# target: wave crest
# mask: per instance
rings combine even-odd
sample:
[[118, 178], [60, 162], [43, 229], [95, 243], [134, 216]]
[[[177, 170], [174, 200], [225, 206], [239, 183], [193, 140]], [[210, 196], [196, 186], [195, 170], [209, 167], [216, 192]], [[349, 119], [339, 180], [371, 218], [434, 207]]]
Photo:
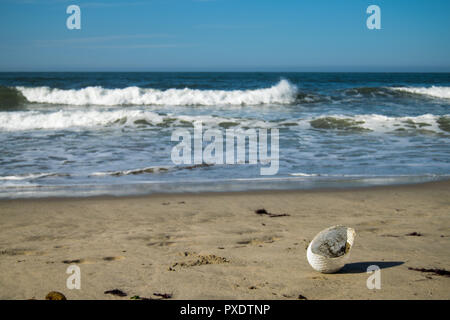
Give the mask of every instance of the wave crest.
[[449, 115], [441, 115], [425, 114], [413, 117], [392, 117], [376, 114], [365, 114], [360, 115], [349, 116], [337, 115], [331, 115], [310, 119], [309, 122], [311, 128], [322, 130], [331, 130], [355, 132], [380, 132], [402, 134], [414, 134], [418, 133], [425, 134], [431, 134], [450, 131], [450, 119]]
[[117, 177], [127, 175], [136, 175], [145, 174], [160, 173], [164, 173], [175, 170], [191, 170], [199, 168], [203, 168], [212, 166], [212, 164], [201, 163], [203, 164], [196, 164], [188, 166], [157, 166], [142, 168], [133, 169], [117, 171], [94, 172], [89, 176], [113, 176]]
[[26, 99], [20, 91], [14, 88], [11, 88], [0, 86], [0, 110], [7, 111], [12, 110], [16, 110], [26, 102]]
[[450, 87], [438, 86], [434, 86], [430, 87], [395, 87], [391, 89], [398, 91], [405, 92], [422, 95], [425, 95], [439, 98], [450, 99]]
[[120, 105], [234, 105], [288, 104], [295, 103], [297, 91], [297, 87], [286, 80], [281, 80], [279, 83], [269, 88], [250, 90], [234, 90], [230, 91], [220, 90], [176, 89], [160, 90], [156, 89], [133, 87], [129, 87], [121, 89], [107, 89], [100, 87], [88, 87], [81, 89], [72, 89], [68, 90], [45, 87], [16, 87], [26, 99], [30, 102], [73, 105], [103, 105], [107, 106]]

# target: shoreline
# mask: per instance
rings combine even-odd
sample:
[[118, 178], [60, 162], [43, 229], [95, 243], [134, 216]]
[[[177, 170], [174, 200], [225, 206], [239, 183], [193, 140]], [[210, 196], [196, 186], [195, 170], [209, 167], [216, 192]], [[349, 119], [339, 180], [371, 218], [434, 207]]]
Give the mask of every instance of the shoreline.
[[[262, 188], [239, 189], [240, 184], [229, 184], [236, 190], [223, 190], [205, 191], [206, 186], [210, 185], [212, 186], [219, 185], [222, 189], [227, 183], [218, 184], [213, 182], [179, 182], [186, 188], [190, 185], [192, 189], [199, 188], [198, 190], [190, 191], [183, 189], [176, 191], [152, 191], [149, 187], [155, 185], [151, 183], [133, 184], [96, 185], [50, 186], [29, 187], [36, 190], [49, 189], [65, 189], [65, 194], [78, 189], [85, 190], [80, 192], [93, 192], [97, 191], [100, 193], [83, 195], [81, 194], [70, 196], [64, 194], [56, 195], [55, 194], [45, 195], [45, 191], [41, 191], [35, 192], [32, 196], [16, 197], [0, 196], [0, 201], [15, 200], [19, 200], [23, 201], [27, 200], [50, 199], [82, 199], [97, 198], [102, 199], [113, 198], [136, 198], [153, 196], [176, 195], [190, 195], [203, 194], [207, 195], [224, 194], [235, 194], [242, 193], [246, 194], [267, 192], [268, 193], [311, 192], [355, 190], [362, 189], [400, 187], [404, 186], [429, 185], [443, 183], [450, 181], [450, 177], [445, 176], [431, 177], [424, 180], [422, 176], [418, 177], [405, 177], [407, 181], [401, 181], [400, 177], [386, 177], [366, 178], [335, 180], [324, 180], [322, 185], [316, 181], [312, 186], [306, 187], [280, 187], [282, 183], [290, 183], [291, 181], [274, 182], [278, 184], [274, 189]], [[135, 193], [120, 193], [114, 194], [112, 190], [124, 188], [134, 188]], [[397, 179], [395, 183], [375, 183], [374, 181], [378, 179], [386, 179], [391, 178]], [[179, 184], [174, 182], [157, 184], [160, 190], [162, 186], [169, 186]], [[362, 180], [372, 180], [371, 183], [359, 184], [353, 183]], [[105, 187], [110, 191], [101, 192], [101, 187]], [[139, 189], [146, 189], [146, 191], [135, 192]], [[422, 180], [416, 181], [412, 181], [414, 178]], [[241, 186], [248, 185], [249, 181], [246, 184], [242, 183]], [[312, 181], [305, 181], [304, 182], [309, 183]], [[268, 181], [269, 184], [274, 181]]]
[[[231, 192], [227, 193], [169, 194], [123, 197], [104, 196], [84, 198], [10, 199], [0, 201], [0, 299], [43, 299], [49, 291], [60, 291], [70, 299], [117, 299], [128, 300], [133, 296], [157, 298], [154, 293], [172, 294], [172, 299], [296, 299], [301, 295], [311, 299], [450, 299], [450, 277], [433, 273], [416, 271], [408, 268], [449, 270], [450, 227], [450, 180], [429, 183], [347, 189]], [[347, 266], [338, 274], [321, 274], [311, 268], [306, 259], [306, 247], [315, 234], [327, 227], [338, 224], [354, 227], [356, 231], [356, 240]], [[81, 290], [70, 290], [66, 288], [67, 268], [74, 264], [81, 268]], [[381, 269], [381, 290], [369, 290], [365, 284], [369, 275], [366, 270], [369, 265], [378, 265]], [[274, 217], [256, 214], [255, 210], [263, 208], [272, 213], [286, 216]], [[115, 289], [123, 290], [128, 296], [120, 297], [103, 293]]]

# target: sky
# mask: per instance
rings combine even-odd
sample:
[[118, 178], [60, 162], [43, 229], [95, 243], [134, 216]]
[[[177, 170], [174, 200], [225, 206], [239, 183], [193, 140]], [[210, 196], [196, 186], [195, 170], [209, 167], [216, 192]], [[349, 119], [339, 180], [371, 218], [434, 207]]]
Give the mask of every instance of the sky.
[[[0, 0], [0, 71], [318, 71], [322, 72], [333, 71], [450, 71], [450, 0], [386, 0], [190, 0], [80, 0]], [[366, 25], [368, 5], [378, 5], [381, 10], [381, 30], [369, 30]], [[70, 15], [65, 12], [69, 5], [78, 5], [81, 10], [81, 30], [69, 30], [65, 23]]]

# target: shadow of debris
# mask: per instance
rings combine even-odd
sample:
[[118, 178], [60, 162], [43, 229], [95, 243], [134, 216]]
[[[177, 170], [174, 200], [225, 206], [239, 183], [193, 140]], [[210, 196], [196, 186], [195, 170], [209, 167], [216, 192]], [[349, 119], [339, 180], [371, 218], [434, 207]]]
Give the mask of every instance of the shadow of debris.
[[372, 261], [368, 262], [364, 262], [350, 263], [345, 265], [339, 272], [340, 273], [366, 273], [369, 266], [374, 265], [378, 266], [381, 269], [383, 269], [395, 267], [404, 264], [404, 262], [398, 261]]

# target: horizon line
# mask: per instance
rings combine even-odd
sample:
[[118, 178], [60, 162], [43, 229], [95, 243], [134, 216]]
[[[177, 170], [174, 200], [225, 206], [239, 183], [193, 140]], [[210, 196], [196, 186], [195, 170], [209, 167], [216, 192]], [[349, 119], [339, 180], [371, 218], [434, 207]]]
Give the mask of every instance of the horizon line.
[[445, 71], [435, 70], [319, 70], [295, 70], [291, 71], [287, 70], [257, 70], [259, 69], [251, 70], [226, 70], [214, 69], [208, 70], [184, 69], [180, 68], [180, 70], [167, 69], [151, 70], [108, 70], [104, 69], [98, 70], [46, 70], [0, 70], [0, 73], [95, 73], [99, 72], [104, 73], [450, 73], [450, 68], [443, 70]]

